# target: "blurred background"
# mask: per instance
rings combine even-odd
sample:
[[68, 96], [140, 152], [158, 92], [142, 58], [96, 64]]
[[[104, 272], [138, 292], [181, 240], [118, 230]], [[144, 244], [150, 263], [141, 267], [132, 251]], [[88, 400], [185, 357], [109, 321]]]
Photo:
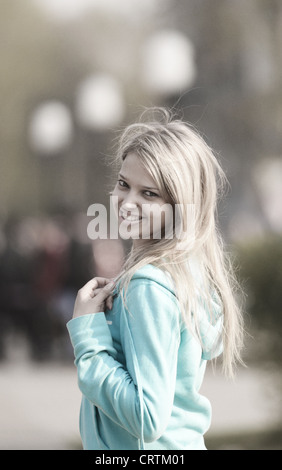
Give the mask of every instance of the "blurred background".
[[209, 449], [282, 449], [281, 358], [282, 304], [282, 2], [278, 0], [111, 0], [0, 0], [0, 43], [1, 63], [0, 86], [0, 364], [0, 449], [79, 449], [78, 417], [80, 401], [72, 352], [65, 325], [70, 318], [77, 289], [95, 274], [114, 276], [118, 271], [126, 248], [118, 241], [91, 241], [87, 235], [87, 209], [93, 202], [108, 206], [113, 174], [110, 164], [119, 130], [137, 118], [144, 107], [155, 105], [173, 106], [205, 136], [217, 153], [231, 183], [226, 199], [220, 204], [219, 221], [228, 250], [233, 257], [239, 279], [246, 294], [244, 301], [247, 333], [245, 355], [246, 368], [239, 369], [234, 384], [209, 369], [202, 389], [213, 405], [213, 423], [205, 439]]

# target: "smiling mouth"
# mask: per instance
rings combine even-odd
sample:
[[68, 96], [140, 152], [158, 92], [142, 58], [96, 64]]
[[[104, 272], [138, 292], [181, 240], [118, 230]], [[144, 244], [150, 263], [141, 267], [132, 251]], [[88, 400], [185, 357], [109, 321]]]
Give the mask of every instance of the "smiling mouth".
[[127, 215], [127, 212], [120, 210], [119, 214], [122, 219], [129, 222], [138, 222], [142, 220], [142, 217], [136, 214], [131, 215]]

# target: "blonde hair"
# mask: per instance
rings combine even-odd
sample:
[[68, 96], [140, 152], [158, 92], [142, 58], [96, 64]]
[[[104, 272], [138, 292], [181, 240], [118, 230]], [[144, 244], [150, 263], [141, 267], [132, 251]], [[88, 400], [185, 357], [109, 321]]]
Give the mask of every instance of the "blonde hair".
[[117, 155], [120, 165], [129, 153], [134, 152], [160, 188], [161, 195], [165, 201], [181, 205], [183, 225], [182, 230], [186, 231], [187, 209], [193, 205], [194, 229], [182, 242], [181, 249], [176, 246], [179, 241], [176, 237], [154, 240], [131, 251], [124, 265], [124, 270], [120, 280], [120, 289], [126, 291], [131, 278], [136, 270], [147, 264], [152, 264], [169, 272], [173, 279], [176, 293], [183, 316], [188, 326], [192, 326], [192, 320], [195, 316], [199, 300], [199, 291], [187, 260], [195, 257], [204, 282], [200, 294], [209, 306], [212, 292], [216, 292], [221, 301], [224, 315], [223, 330], [223, 367], [226, 373], [232, 376], [235, 363], [241, 362], [242, 332], [242, 316], [235, 299], [235, 289], [237, 285], [229, 259], [224, 251], [222, 241], [216, 226], [217, 202], [226, 181], [225, 175], [213, 152], [201, 136], [188, 124], [174, 117], [169, 111], [163, 108], [153, 109], [159, 115], [149, 121], [139, 122], [128, 126], [121, 135]]

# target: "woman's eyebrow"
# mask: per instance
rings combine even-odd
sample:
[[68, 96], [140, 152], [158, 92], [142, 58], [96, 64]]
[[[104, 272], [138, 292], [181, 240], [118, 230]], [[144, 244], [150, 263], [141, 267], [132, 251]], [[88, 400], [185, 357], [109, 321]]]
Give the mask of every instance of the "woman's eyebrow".
[[141, 186], [144, 188], [149, 190], [153, 190], [158, 191], [158, 188], [154, 187]]
[[[158, 188], [156, 187], [150, 187], [142, 185], [140, 185], [140, 187], [150, 190], [154, 190], [158, 191]], [[119, 177], [120, 177], [125, 180], [127, 180], [127, 178], [123, 175], [120, 173], [119, 172]]]

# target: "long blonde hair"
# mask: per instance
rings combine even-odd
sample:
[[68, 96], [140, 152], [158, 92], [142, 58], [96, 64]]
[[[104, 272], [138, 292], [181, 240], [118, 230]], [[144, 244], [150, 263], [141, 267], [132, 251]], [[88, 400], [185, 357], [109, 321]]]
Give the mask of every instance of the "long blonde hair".
[[[236, 301], [235, 290], [237, 286], [230, 261], [223, 248], [223, 244], [216, 225], [217, 213], [217, 202], [226, 181], [225, 175], [213, 152], [206, 142], [192, 126], [175, 117], [166, 109], [158, 107], [156, 116], [149, 121], [141, 121], [127, 127], [121, 135], [117, 156], [120, 165], [130, 152], [135, 153], [157, 184], [164, 200], [181, 207], [183, 224], [182, 230], [187, 234], [181, 241], [181, 250], [178, 246], [179, 237], [163, 238], [152, 241], [131, 251], [124, 265], [124, 270], [120, 280], [120, 289], [126, 290], [132, 276], [136, 270], [147, 264], [152, 264], [169, 272], [174, 282], [176, 293], [183, 316], [188, 326], [192, 326], [192, 319], [196, 314], [199, 292], [189, 266], [188, 259], [196, 258], [204, 281], [200, 295], [205, 299], [208, 305], [211, 292], [216, 292], [221, 301], [224, 315], [223, 332], [223, 368], [228, 375], [233, 375], [234, 364], [241, 361], [241, 352], [243, 333], [241, 313]], [[190, 218], [186, 211], [193, 206], [193, 231], [188, 232], [184, 222]]]

